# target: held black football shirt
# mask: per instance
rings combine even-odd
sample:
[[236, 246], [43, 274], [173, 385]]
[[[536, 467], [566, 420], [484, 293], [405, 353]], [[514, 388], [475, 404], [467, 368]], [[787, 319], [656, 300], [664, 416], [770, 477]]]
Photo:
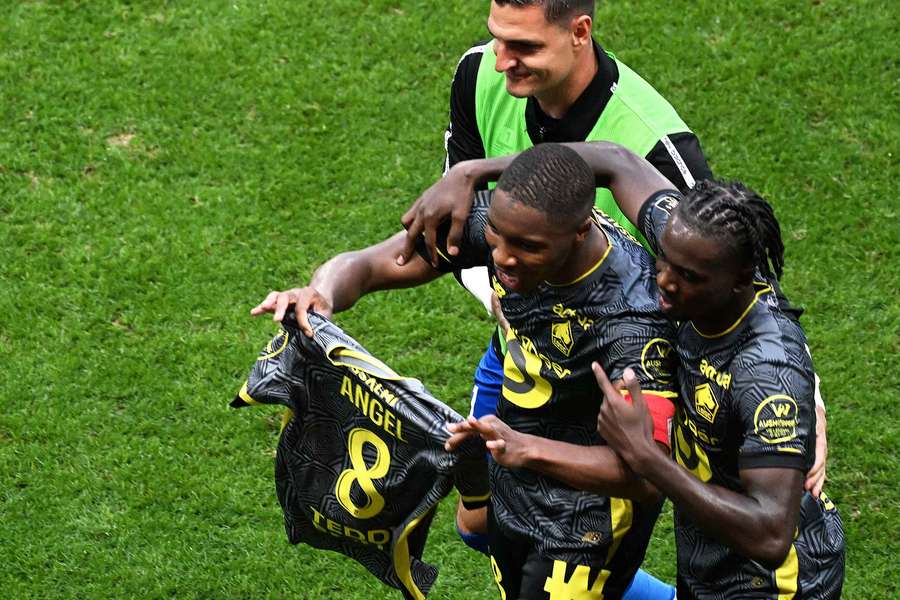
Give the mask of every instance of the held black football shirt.
[[283, 509], [288, 540], [338, 552], [354, 558], [385, 583], [401, 590], [408, 599], [425, 598], [437, 575], [437, 568], [420, 560], [435, 506], [456, 485], [467, 507], [485, 506], [489, 496], [485, 449], [482, 441], [471, 437], [457, 452], [447, 453], [443, 445], [450, 435], [445, 426], [464, 418], [431, 395], [419, 381], [397, 375], [334, 324], [315, 313], [308, 315], [315, 334], [311, 340], [298, 328], [292, 308], [286, 315], [280, 332], [262, 349], [248, 379], [231, 405], [278, 404], [293, 410], [293, 417], [284, 427], [277, 447], [275, 474], [277, 496]]

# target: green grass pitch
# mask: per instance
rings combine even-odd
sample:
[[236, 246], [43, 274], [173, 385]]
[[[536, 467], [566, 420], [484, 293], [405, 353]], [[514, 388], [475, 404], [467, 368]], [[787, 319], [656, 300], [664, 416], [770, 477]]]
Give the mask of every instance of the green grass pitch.
[[[449, 81], [460, 53], [486, 35], [487, 2], [223, 0], [7, 0], [0, 11], [0, 565], [0, 589], [4, 598], [354, 598], [390, 596], [364, 569], [340, 556], [287, 544], [271, 477], [278, 416], [262, 409], [237, 412], [226, 407], [260, 347], [274, 330], [270, 320], [249, 318], [248, 310], [270, 290], [304, 283], [317, 265], [338, 251], [370, 244], [395, 231], [404, 208], [441, 172]], [[782, 223], [787, 249], [785, 290], [808, 311], [804, 318], [829, 410], [829, 493], [843, 514], [848, 548], [846, 599], [896, 598], [900, 527], [898, 443], [900, 354], [898, 186], [898, 7], [886, 0], [601, 2], [596, 20], [596, 37], [661, 90], [698, 134], [718, 176], [744, 180], [771, 200]], [[423, 289], [370, 296], [338, 321], [399, 372], [418, 377], [456, 409], [466, 411], [472, 370], [492, 329], [479, 307], [448, 279]], [[488, 564], [457, 542], [448, 501], [435, 522], [425, 557], [442, 568], [432, 598], [495, 598]], [[655, 532], [645, 567], [663, 579], [674, 580], [674, 549], [668, 508]]]

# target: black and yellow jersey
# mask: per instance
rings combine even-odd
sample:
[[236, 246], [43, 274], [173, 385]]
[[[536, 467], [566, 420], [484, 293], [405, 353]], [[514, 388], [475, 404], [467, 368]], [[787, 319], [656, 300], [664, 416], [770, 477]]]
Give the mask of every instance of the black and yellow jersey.
[[[593, 268], [568, 285], [541, 284], [535, 291], [523, 295], [505, 288], [497, 278], [484, 235], [491, 192], [478, 192], [464, 231], [459, 254], [454, 257], [441, 256], [441, 268], [447, 271], [481, 265], [488, 266], [489, 277], [510, 327], [507, 337], [508, 351], [504, 359], [504, 381], [496, 415], [516, 431], [583, 446], [603, 444], [595, 428], [602, 398], [590, 365], [598, 360], [613, 381], [622, 377], [625, 368], [633, 368], [645, 390], [670, 406], [674, 390], [671, 344], [674, 329], [658, 310], [652, 260], [630, 235], [597, 212], [593, 223], [606, 237], [609, 249]], [[528, 469], [511, 469], [491, 463], [492, 505], [496, 521], [506, 537], [535, 545], [542, 557], [613, 571], [604, 594], [628, 584], [642, 560], [660, 507], [579, 491]], [[662, 431], [661, 440], [668, 442], [668, 431]]]
[[276, 491], [284, 513], [286, 532], [290, 542], [336, 551], [356, 559], [386, 584], [401, 590], [407, 598], [424, 598], [437, 576], [437, 568], [420, 560], [436, 505], [455, 484], [468, 507], [485, 506], [489, 496], [485, 449], [482, 441], [472, 438], [454, 454], [444, 451], [444, 444], [450, 435], [445, 426], [464, 418], [431, 395], [419, 381], [399, 376], [331, 322], [316, 314], [309, 314], [315, 337], [309, 339], [298, 329], [292, 309], [286, 315], [281, 330], [260, 353], [248, 379], [231, 405], [278, 404], [288, 407], [293, 415], [283, 428], [276, 453]]
[[[815, 433], [814, 373], [805, 335], [796, 318], [786, 314], [771, 285], [759, 275], [754, 300], [734, 325], [717, 335], [703, 335], [689, 322], [679, 323], [676, 344], [680, 400], [677, 407], [672, 447], [675, 460], [699, 479], [742, 493], [740, 470], [756, 468], [783, 468], [807, 471], [815, 459]], [[838, 511], [824, 493], [819, 501], [807, 492], [802, 497], [795, 539], [786, 561], [777, 569], [768, 569], [743, 557], [707, 534], [675, 506], [679, 583], [678, 595], [715, 600], [739, 597], [766, 598], [838, 598], [843, 580], [844, 536]], [[641, 210], [640, 226], [644, 235], [657, 251], [666, 223], [681, 197], [675, 192], [664, 192], [651, 197]]]

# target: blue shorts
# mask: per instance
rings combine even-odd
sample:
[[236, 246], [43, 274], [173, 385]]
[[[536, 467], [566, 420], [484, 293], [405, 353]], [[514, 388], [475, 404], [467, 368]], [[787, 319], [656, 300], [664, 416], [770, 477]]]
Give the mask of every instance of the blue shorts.
[[470, 411], [470, 415], [480, 418], [489, 414], [496, 414], [496, 409], [504, 378], [502, 361], [495, 349], [492, 342], [481, 359], [475, 371]]

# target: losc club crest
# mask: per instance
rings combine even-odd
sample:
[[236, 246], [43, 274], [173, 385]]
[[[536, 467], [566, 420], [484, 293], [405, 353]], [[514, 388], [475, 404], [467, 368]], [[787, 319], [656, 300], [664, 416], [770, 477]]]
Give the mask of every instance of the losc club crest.
[[695, 408], [698, 414], [710, 423], [714, 423], [715, 418], [720, 407], [709, 383], [705, 383], [695, 387]]
[[571, 322], [567, 321], [554, 322], [551, 327], [551, 339], [554, 346], [568, 358], [574, 345]]

